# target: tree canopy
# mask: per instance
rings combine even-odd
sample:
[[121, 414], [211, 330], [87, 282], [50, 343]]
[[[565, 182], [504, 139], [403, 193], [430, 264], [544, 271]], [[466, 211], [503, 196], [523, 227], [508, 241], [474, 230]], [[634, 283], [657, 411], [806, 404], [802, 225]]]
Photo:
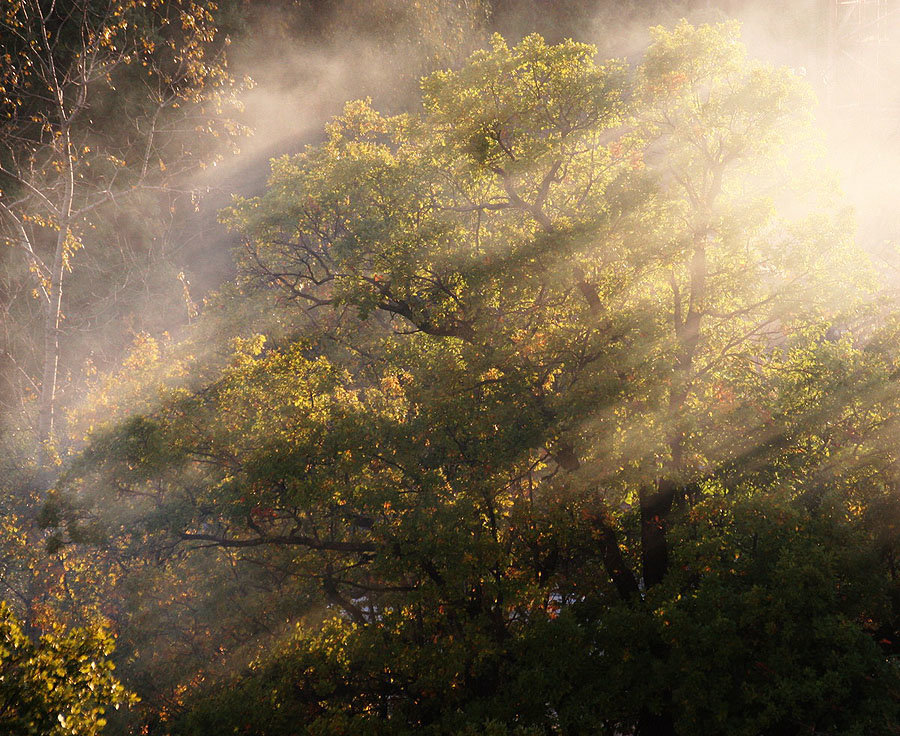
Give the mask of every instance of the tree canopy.
[[[420, 111], [387, 117], [358, 100], [327, 126], [325, 142], [274, 161], [266, 193], [236, 202], [221, 217], [242, 236], [241, 277], [218, 297], [219, 316], [181, 346], [148, 346], [77, 420], [87, 446], [66, 472], [47, 514], [58, 546], [95, 532], [117, 553], [181, 564], [190, 550], [221, 570], [259, 570], [259, 586], [293, 595], [292, 630], [270, 632], [275, 645], [240, 677], [163, 713], [163, 732], [326, 733], [588, 733], [685, 734], [888, 733], [896, 721], [896, 470], [896, 321], [871, 305], [872, 277], [817, 151], [809, 90], [797, 74], [749, 59], [734, 24], [657, 29], [640, 65], [596, 61], [593, 47], [570, 41], [551, 46], [534, 34], [513, 47], [498, 37], [461, 67], [425, 78]], [[248, 326], [234, 316], [256, 298], [269, 310]]]

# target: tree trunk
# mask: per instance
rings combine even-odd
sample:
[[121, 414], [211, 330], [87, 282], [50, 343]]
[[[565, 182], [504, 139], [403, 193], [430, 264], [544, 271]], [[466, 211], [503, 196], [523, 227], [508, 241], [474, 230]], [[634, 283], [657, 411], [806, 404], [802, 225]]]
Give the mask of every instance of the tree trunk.
[[642, 570], [645, 589], [661, 583], [668, 571], [669, 561], [667, 532], [671, 514], [683, 477], [685, 443], [689, 432], [683, 417], [690, 390], [691, 376], [695, 355], [700, 341], [704, 299], [706, 294], [707, 262], [704, 233], [697, 238], [689, 266], [689, 284], [687, 310], [684, 314], [674, 278], [672, 283], [675, 291], [674, 328], [678, 349], [668, 404], [669, 420], [674, 424], [668, 443], [670, 456], [666, 475], [659, 479], [654, 490], [642, 493], [640, 497], [642, 556]]
[[605, 514], [595, 514], [590, 518], [600, 545], [604, 566], [614, 585], [620, 598], [624, 601], [629, 601], [635, 598], [639, 592], [638, 583], [623, 556], [618, 544], [616, 533], [610, 522], [604, 518]]
[[50, 279], [49, 300], [44, 327], [44, 350], [38, 428], [38, 436], [41, 443], [45, 444], [52, 441], [54, 432], [59, 355], [59, 329], [61, 314], [63, 278], [65, 269], [65, 252], [72, 234], [70, 221], [74, 194], [74, 172], [68, 130], [63, 133], [67, 177], [64, 197], [59, 213], [59, 228]]
[[51, 285], [50, 302], [44, 325], [44, 355], [42, 373], [38, 431], [39, 440], [44, 444], [52, 439], [54, 427], [59, 355], [59, 323], [61, 311], [61, 273], [60, 279]]
[[[60, 154], [65, 178], [62, 199], [56, 213], [58, 229], [53, 265], [50, 275], [49, 297], [44, 329], [44, 349], [38, 427], [38, 438], [42, 446], [41, 459], [46, 461], [47, 445], [53, 441], [59, 358], [59, 327], [61, 315], [63, 276], [65, 270], [66, 252], [72, 233], [71, 219], [75, 192], [75, 163], [72, 146], [70, 125], [77, 110], [67, 111], [65, 92], [56, 68], [54, 51], [44, 12], [39, 4], [35, 3], [34, 8], [39, 19], [41, 42], [45, 55], [47, 83], [54, 96], [59, 118], [59, 132]], [[79, 90], [81, 107], [84, 103], [87, 87], [84, 83]]]
[[659, 483], [655, 492], [640, 495], [642, 562], [642, 571], [644, 586], [648, 589], [662, 582], [668, 570], [669, 561], [667, 531], [671, 511], [675, 501], [676, 485], [671, 479], [664, 479]]

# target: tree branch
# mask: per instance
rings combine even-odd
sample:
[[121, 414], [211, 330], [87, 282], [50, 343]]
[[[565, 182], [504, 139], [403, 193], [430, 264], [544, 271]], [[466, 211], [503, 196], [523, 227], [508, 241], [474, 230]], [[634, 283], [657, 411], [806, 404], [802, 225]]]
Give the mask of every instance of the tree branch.
[[178, 535], [182, 541], [205, 541], [224, 548], [243, 548], [265, 546], [301, 546], [317, 550], [356, 553], [367, 553], [376, 552], [378, 547], [375, 543], [367, 542], [350, 542], [319, 540], [307, 536], [294, 534], [267, 536], [263, 536], [247, 539], [235, 539], [211, 534], [201, 533], [183, 532]]

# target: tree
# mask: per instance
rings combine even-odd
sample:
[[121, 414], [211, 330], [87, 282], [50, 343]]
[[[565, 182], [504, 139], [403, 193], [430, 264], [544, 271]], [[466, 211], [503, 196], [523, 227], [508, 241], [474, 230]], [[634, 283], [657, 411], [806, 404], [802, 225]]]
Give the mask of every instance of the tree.
[[[423, 112], [387, 118], [358, 101], [328, 126], [325, 143], [274, 161], [267, 193], [235, 203], [224, 219], [245, 236], [243, 291], [275, 292], [285, 303], [281, 328], [267, 338], [237, 333], [228, 350], [200, 359], [167, 355], [139, 412], [96, 429], [58, 501], [70, 517], [101, 518], [112, 493], [138, 548], [213, 547], [260, 566], [278, 552], [290, 555], [290, 569], [339, 614], [321, 633], [304, 634], [273, 671], [288, 667], [284, 725], [302, 718], [318, 731], [461, 733], [484, 727], [650, 734], [711, 733], [782, 733], [797, 717], [805, 728], [878, 729], [890, 720], [894, 703], [866, 682], [891, 682], [891, 668], [858, 621], [890, 622], [893, 614], [875, 605], [884, 577], [852, 603], [833, 593], [849, 579], [850, 555], [822, 558], [818, 578], [808, 568], [816, 543], [803, 536], [789, 545], [770, 514], [819, 539], [865, 539], [867, 533], [849, 523], [869, 501], [850, 500], [867, 470], [837, 475], [826, 458], [854, 432], [871, 437], [841, 376], [847, 369], [883, 382], [897, 360], [888, 352], [871, 356], [835, 334], [832, 322], [864, 294], [864, 268], [811, 150], [808, 90], [792, 73], [748, 60], [735, 26], [661, 28], [637, 71], [616, 62], [597, 65], [592, 47], [569, 41], [552, 47], [533, 35], [511, 49], [499, 38], [457, 71], [438, 72], [423, 81]], [[774, 605], [791, 581], [799, 581], [815, 606], [816, 629], [798, 634], [796, 661], [789, 655], [791, 637], [767, 643], [756, 628], [794, 626], [801, 605]], [[733, 678], [706, 660], [723, 630], [713, 610], [719, 597], [727, 609]], [[793, 685], [812, 672], [819, 684], [774, 698], [760, 672]], [[548, 640], [560, 644], [573, 673], [546, 678]], [[824, 668], [818, 660], [831, 640], [820, 631], [845, 632]], [[690, 698], [678, 684], [687, 678], [716, 702]], [[856, 703], [845, 721], [828, 711], [832, 702]], [[769, 646], [758, 668], [748, 648]], [[278, 733], [272, 722], [256, 723], [256, 733]], [[879, 412], [896, 399], [882, 391]]]
[[106, 709], [134, 702], [134, 696], [124, 690], [113, 674], [113, 666], [108, 657], [112, 651], [112, 643], [107, 633], [99, 628], [52, 632], [45, 635], [36, 643], [25, 635], [5, 604], [0, 604], [0, 724], [6, 732], [34, 736], [90, 736], [101, 733], [106, 722], [103, 716]]
[[[213, 155], [206, 140], [213, 136], [231, 137], [241, 131], [220, 112], [232, 90], [211, 10], [198, 3], [125, 0], [79, 0], [64, 3], [23, 0], [5, 4], [0, 20], [5, 48], [0, 64], [0, 208], [5, 242], [20, 252], [41, 308], [41, 346], [33, 349], [39, 368], [33, 376], [28, 360], [13, 354], [15, 340], [4, 351], [39, 397], [35, 431], [42, 442], [52, 439], [56, 411], [65, 281], [85, 243], [112, 235], [97, 224], [114, 217], [122, 230], [122, 220], [113, 214], [127, 205], [148, 206], [148, 192], [163, 190]], [[4, 295], [7, 314], [21, 314], [13, 305], [20, 295], [12, 291]]]

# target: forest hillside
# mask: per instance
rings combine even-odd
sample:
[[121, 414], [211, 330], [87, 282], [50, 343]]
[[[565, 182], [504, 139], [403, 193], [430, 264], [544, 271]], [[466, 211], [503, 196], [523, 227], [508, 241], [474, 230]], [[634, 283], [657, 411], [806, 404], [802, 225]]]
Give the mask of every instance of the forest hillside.
[[896, 135], [900, 14], [886, 4], [789, 2], [778, 13], [732, 2], [335, 1], [9, 0], [0, 10], [0, 733], [40, 736], [372, 735], [857, 736], [900, 734], [900, 314], [897, 297]]

